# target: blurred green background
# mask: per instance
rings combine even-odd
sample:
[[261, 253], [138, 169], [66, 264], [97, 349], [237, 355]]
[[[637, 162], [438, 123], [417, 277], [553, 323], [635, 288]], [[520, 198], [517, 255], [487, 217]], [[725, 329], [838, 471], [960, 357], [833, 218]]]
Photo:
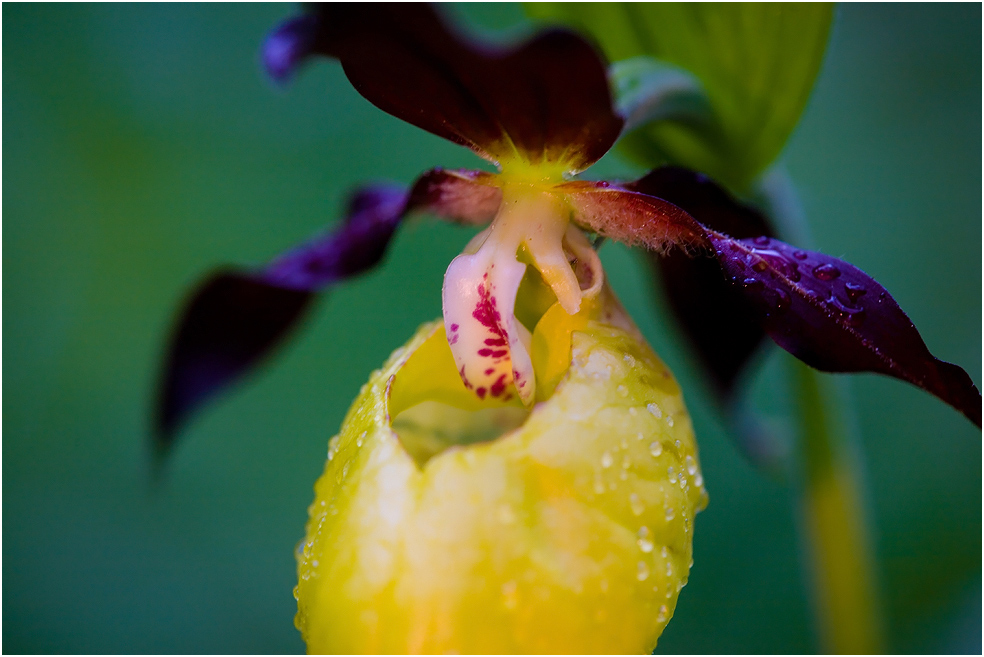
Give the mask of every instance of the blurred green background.
[[[304, 647], [293, 625], [294, 552], [330, 438], [366, 376], [423, 321], [439, 316], [442, 272], [470, 234], [423, 218], [404, 226], [382, 268], [331, 293], [282, 356], [195, 420], [176, 451], [166, 483], [154, 491], [148, 477], [148, 418], [160, 352], [174, 313], [189, 286], [216, 264], [262, 262], [333, 221], [348, 189], [369, 178], [408, 182], [429, 166], [477, 166], [476, 156], [377, 111], [350, 88], [336, 63], [313, 64], [287, 89], [278, 89], [261, 75], [257, 50], [266, 31], [296, 10], [286, 5], [5, 5], [3, 9], [3, 333], [3, 652], [299, 653]], [[938, 357], [960, 364], [981, 382], [981, 6], [966, 5], [846, 5], [838, 9], [827, 57], [811, 101], [783, 156], [802, 197], [817, 248], [861, 266], [892, 291]], [[959, 414], [911, 385], [866, 374], [850, 378], [891, 652], [981, 652], [981, 434]], [[725, 434], [683, 341], [670, 322], [638, 255], [611, 243], [601, 251], [614, 286], [645, 332], [682, 381], [695, 422], [711, 503], [697, 521], [694, 570], [659, 652], [809, 652], [815, 649], [793, 492], [753, 470]], [[469, 27], [512, 34], [529, 27], [518, 5], [468, 5], [447, 9]], [[755, 396], [782, 423], [786, 357], [772, 349], [751, 384]], [[639, 172], [611, 155], [589, 173], [628, 178]]]

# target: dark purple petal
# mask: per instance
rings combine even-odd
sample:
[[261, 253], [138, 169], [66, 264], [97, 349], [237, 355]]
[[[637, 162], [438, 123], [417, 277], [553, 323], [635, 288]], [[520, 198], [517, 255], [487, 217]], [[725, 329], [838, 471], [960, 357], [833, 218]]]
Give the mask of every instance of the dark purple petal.
[[274, 77], [283, 78], [309, 55], [316, 54], [337, 58], [356, 90], [377, 107], [416, 126], [469, 148], [486, 158], [499, 163], [519, 157], [533, 163], [546, 162], [564, 164], [568, 170], [581, 170], [601, 157], [617, 140], [623, 123], [613, 107], [605, 62], [594, 48], [576, 33], [560, 30], [547, 31], [512, 49], [470, 42], [451, 31], [430, 6], [418, 4], [347, 4], [312, 5], [307, 21], [291, 20], [272, 34], [264, 48], [264, 58]]
[[277, 258], [267, 267], [253, 271], [222, 271], [207, 278], [191, 296], [179, 317], [166, 358], [158, 400], [156, 425], [159, 447], [166, 450], [179, 426], [204, 403], [250, 371], [297, 327], [316, 292], [371, 268], [379, 262], [403, 217], [413, 211], [427, 211], [458, 222], [476, 225], [492, 220], [502, 195], [491, 174], [481, 172], [433, 170], [420, 177], [409, 193], [400, 187], [378, 186], [361, 189], [350, 198], [344, 222], [337, 228]]
[[[765, 337], [765, 333], [740, 292], [729, 285], [722, 276], [718, 263], [713, 258], [693, 257], [679, 250], [664, 252], [649, 252], [649, 259], [666, 293], [673, 311], [695, 349], [701, 363], [710, 376], [719, 395], [729, 398], [738, 377]], [[664, 167], [654, 170], [639, 180], [624, 186], [630, 189], [663, 199], [683, 209], [706, 227], [741, 238], [773, 234], [765, 218], [755, 210], [737, 202], [722, 188], [703, 175], [683, 168]]]
[[167, 449], [176, 430], [192, 412], [248, 371], [275, 348], [303, 317], [313, 297], [309, 291], [282, 288], [265, 282], [251, 274], [232, 271], [220, 271], [206, 278], [193, 293], [186, 304], [166, 355], [164, 375], [159, 392], [156, 422], [159, 449]]
[[315, 52], [319, 30], [319, 17], [315, 14], [306, 14], [285, 22], [270, 34], [263, 45], [262, 56], [265, 67], [269, 75], [277, 81], [284, 81], [290, 78], [296, 69]]
[[349, 202], [348, 215], [342, 226], [326, 235], [301, 246], [275, 260], [259, 276], [270, 284], [291, 289], [315, 291], [338, 281], [368, 270], [378, 263], [403, 216], [407, 196], [403, 189], [395, 187], [373, 187], [357, 192]]
[[809, 365], [823, 371], [838, 372], [877, 372], [907, 381], [931, 393], [960, 411], [977, 426], [981, 426], [982, 402], [978, 389], [964, 370], [932, 356], [913, 324], [885, 289], [861, 270], [846, 262], [820, 253], [795, 248], [778, 240], [765, 237], [735, 239], [714, 231], [707, 231], [717, 259], [731, 284], [739, 289], [767, 333], [782, 347]]
[[250, 371], [297, 327], [316, 292], [331, 284], [371, 268], [380, 260], [404, 212], [406, 194], [401, 188], [373, 187], [359, 191], [350, 198], [347, 218], [338, 229], [287, 254], [263, 269], [255, 271], [226, 270], [213, 274], [202, 282], [191, 296], [179, 316], [166, 357], [158, 399], [156, 423], [158, 447], [166, 451], [180, 425], [203, 404]]

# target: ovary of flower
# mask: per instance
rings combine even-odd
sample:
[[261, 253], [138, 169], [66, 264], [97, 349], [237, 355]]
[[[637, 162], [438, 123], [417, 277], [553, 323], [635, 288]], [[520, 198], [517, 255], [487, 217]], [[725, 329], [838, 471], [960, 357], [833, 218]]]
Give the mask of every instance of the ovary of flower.
[[[443, 299], [446, 334], [460, 375], [465, 385], [481, 398], [489, 396], [507, 400], [516, 392], [525, 405], [533, 404], [536, 385], [531, 356], [531, 333], [514, 315], [517, 291], [527, 270], [526, 260], [538, 271], [565, 311], [572, 315], [579, 311], [584, 294], [595, 295], [600, 288], [601, 270], [596, 254], [580, 230], [570, 225], [570, 210], [563, 194], [552, 191], [550, 183], [511, 178], [504, 175], [500, 179], [503, 200], [489, 229], [477, 236], [466, 252], [453, 260], [445, 275]], [[588, 290], [583, 290], [571, 262], [586, 264]]]

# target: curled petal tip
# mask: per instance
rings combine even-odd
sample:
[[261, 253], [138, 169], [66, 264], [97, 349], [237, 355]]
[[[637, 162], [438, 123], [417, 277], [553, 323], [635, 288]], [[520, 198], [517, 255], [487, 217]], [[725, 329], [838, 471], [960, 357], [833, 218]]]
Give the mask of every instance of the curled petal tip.
[[289, 80], [298, 66], [314, 53], [317, 39], [319, 18], [312, 13], [285, 21], [267, 37], [262, 48], [262, 60], [268, 75], [277, 82], [284, 83]]

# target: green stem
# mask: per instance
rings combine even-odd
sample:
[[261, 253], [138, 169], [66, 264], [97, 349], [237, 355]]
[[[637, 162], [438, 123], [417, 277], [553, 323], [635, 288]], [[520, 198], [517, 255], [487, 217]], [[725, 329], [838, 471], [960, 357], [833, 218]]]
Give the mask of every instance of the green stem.
[[799, 462], [802, 486], [800, 506], [819, 635], [823, 652], [839, 654], [869, 654], [882, 652], [884, 644], [869, 540], [867, 535], [859, 473], [860, 468], [851, 442], [853, 433], [838, 408], [837, 392], [821, 374], [798, 361], [792, 361], [794, 389], [798, 404], [798, 416], [801, 427], [801, 450]]

